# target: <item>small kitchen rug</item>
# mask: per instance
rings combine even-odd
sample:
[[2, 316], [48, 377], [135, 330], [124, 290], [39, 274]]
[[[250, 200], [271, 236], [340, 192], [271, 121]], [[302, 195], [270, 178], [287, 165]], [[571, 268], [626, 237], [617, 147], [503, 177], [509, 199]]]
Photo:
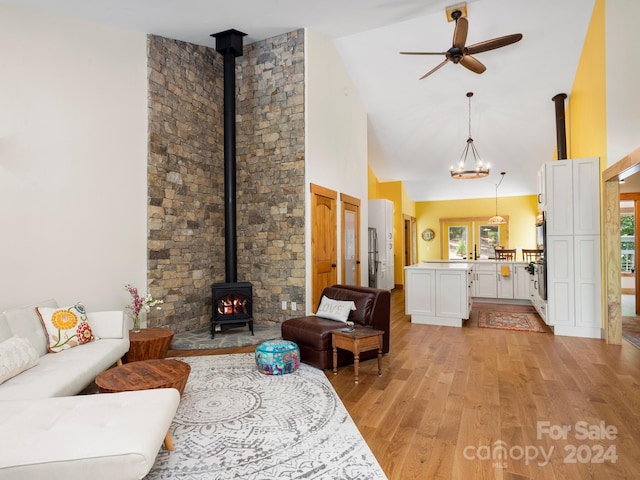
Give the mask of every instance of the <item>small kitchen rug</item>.
[[542, 325], [538, 315], [534, 313], [516, 312], [501, 312], [482, 310], [478, 312], [478, 326], [482, 328], [488, 328], [521, 331], [545, 333], [547, 331]]

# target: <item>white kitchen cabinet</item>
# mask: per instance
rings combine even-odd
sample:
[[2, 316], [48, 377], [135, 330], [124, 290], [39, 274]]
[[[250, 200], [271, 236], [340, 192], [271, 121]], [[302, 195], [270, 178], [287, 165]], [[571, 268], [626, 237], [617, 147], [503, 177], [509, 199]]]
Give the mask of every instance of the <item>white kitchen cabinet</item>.
[[474, 265], [473, 294], [475, 297], [486, 298], [498, 298], [497, 279], [497, 272], [495, 262], [489, 262], [487, 263], [477, 263]]
[[602, 338], [601, 299], [600, 235], [579, 235], [576, 236], [551, 237], [547, 263], [548, 267], [548, 324], [554, 327], [554, 333], [558, 335], [575, 336], [591, 338]]
[[537, 194], [538, 212], [546, 212], [546, 197], [545, 184], [546, 164], [543, 164], [538, 171], [537, 176]]
[[469, 318], [472, 303], [471, 296], [471, 290], [473, 282], [473, 266], [466, 263], [435, 263], [424, 263], [405, 267], [405, 308], [406, 314], [411, 316], [411, 323], [461, 327], [464, 320]]
[[573, 175], [573, 168], [572, 161], [566, 160], [546, 162], [544, 166], [544, 177], [542, 180], [544, 183], [544, 198], [543, 203], [545, 206], [546, 231], [547, 235], [565, 235], [572, 234], [573, 230], [572, 212], [573, 208], [572, 191], [571, 187]]
[[545, 163], [539, 171], [539, 199], [539, 208], [544, 208], [546, 223], [546, 235], [600, 235], [600, 199], [599, 192], [600, 170], [598, 157], [588, 159], [562, 160]]
[[435, 316], [436, 312], [436, 273], [435, 269], [413, 269], [409, 272], [405, 267], [405, 309], [407, 313], [411, 312], [412, 314], [430, 316]]
[[572, 326], [574, 322], [574, 252], [573, 236], [569, 235], [562, 236], [547, 236], [546, 253], [545, 259], [547, 275], [548, 325], [556, 327], [563, 326]]
[[556, 335], [602, 338], [601, 262], [600, 247], [600, 198], [599, 194], [600, 176], [599, 158], [587, 159], [565, 160], [545, 163], [546, 213], [546, 231], [545, 258], [547, 277], [547, 289], [546, 320]]
[[532, 277], [526, 269], [527, 265], [526, 263], [514, 263], [514, 269], [513, 267], [514, 277], [514, 289], [513, 298], [521, 300], [530, 300], [529, 287], [530, 281]]
[[370, 200], [368, 206], [368, 224], [369, 228], [375, 228], [377, 235], [378, 266], [376, 280], [376, 287], [389, 290], [393, 289], [395, 285], [394, 274], [394, 239], [393, 220], [394, 206], [392, 201], [385, 199], [379, 199], [377, 200]]
[[601, 179], [599, 160], [598, 158], [592, 158], [590, 159], [577, 159], [572, 161], [573, 165], [573, 235], [600, 235], [600, 191], [599, 187]]
[[497, 270], [497, 297], [503, 299], [514, 299], [514, 268], [513, 263], [499, 262], [496, 266]]
[[530, 275], [529, 284], [529, 293], [530, 301], [533, 306], [542, 319], [547, 323], [547, 302], [541, 298], [537, 289], [537, 284], [538, 280], [536, 275]]
[[[473, 285], [473, 296], [479, 298], [529, 300], [529, 275], [525, 268], [527, 264], [522, 262], [489, 261], [485, 262], [480, 261], [474, 264]], [[503, 275], [502, 267], [507, 268]]]

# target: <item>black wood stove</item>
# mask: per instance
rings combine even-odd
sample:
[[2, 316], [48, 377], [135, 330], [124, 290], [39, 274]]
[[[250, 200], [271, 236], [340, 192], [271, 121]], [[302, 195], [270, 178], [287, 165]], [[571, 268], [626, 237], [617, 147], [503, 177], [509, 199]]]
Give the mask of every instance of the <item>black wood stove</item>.
[[223, 56], [224, 92], [224, 191], [225, 225], [225, 265], [226, 283], [213, 283], [212, 288], [212, 308], [211, 331], [213, 339], [218, 326], [222, 331], [248, 325], [253, 336], [253, 325], [252, 286], [250, 282], [237, 282], [237, 247], [236, 224], [236, 168], [235, 71], [235, 58], [243, 54], [242, 37], [247, 34], [232, 29], [212, 35], [216, 40], [216, 51]]
[[215, 338], [215, 329], [219, 326], [222, 331], [233, 328], [241, 327], [248, 324], [250, 330], [253, 336], [252, 297], [252, 284], [248, 282], [237, 282], [233, 283], [217, 283], [212, 285], [212, 311], [211, 328], [212, 338]]

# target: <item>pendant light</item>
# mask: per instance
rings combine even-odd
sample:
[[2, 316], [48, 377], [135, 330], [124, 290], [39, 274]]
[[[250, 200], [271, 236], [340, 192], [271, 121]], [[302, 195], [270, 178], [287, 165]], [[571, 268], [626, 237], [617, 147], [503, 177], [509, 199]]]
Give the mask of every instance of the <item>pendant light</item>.
[[[483, 165], [478, 152], [474, 144], [473, 138], [471, 136], [471, 97], [473, 96], [473, 92], [469, 92], [465, 95], [468, 97], [469, 107], [469, 131], [468, 138], [457, 168], [450, 166], [450, 173], [452, 178], [457, 179], [471, 179], [484, 178], [490, 174], [489, 165]], [[466, 161], [470, 151], [475, 161], [475, 168], [471, 169], [466, 167]]]
[[501, 172], [501, 176], [500, 180], [496, 185], [496, 211], [495, 216], [491, 217], [488, 221], [489, 226], [490, 225], [495, 225], [504, 224], [507, 222], [506, 221], [503, 217], [498, 215], [498, 188], [499, 186], [502, 182], [506, 173], [507, 172]]

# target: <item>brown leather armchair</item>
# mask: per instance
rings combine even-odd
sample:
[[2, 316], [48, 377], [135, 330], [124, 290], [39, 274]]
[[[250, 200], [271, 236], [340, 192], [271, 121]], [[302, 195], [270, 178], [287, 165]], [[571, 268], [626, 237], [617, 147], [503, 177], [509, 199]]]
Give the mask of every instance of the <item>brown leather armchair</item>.
[[[300, 350], [301, 361], [315, 366], [321, 369], [333, 368], [333, 355], [331, 331], [344, 328], [345, 324], [341, 322], [311, 315], [290, 319], [282, 323], [281, 328], [282, 338], [296, 343]], [[390, 295], [388, 290], [348, 285], [334, 285], [323, 290], [323, 296], [337, 300], [355, 301], [356, 309], [350, 313], [349, 320], [354, 322], [357, 327], [363, 327], [372, 328], [384, 331], [383, 340], [383, 353], [389, 353]], [[353, 363], [354, 359], [351, 352], [338, 349], [338, 365], [347, 365]], [[377, 351], [373, 350], [361, 353], [360, 360], [377, 357]]]

